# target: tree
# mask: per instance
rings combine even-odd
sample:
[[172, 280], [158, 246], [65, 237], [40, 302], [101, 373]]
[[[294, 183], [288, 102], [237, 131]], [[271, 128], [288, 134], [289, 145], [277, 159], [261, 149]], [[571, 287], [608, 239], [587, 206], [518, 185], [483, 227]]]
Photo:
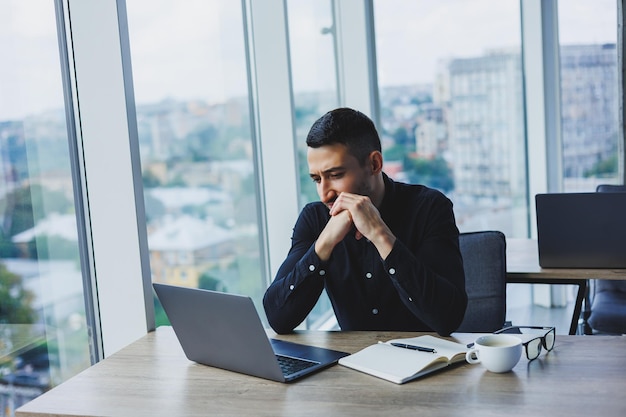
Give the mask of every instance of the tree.
[[300, 190], [300, 194], [302, 201], [307, 203], [320, 200], [318, 195], [315, 183], [312, 180], [308, 168], [308, 163], [306, 159], [306, 155], [302, 152], [298, 152], [298, 155], [300, 163], [298, 164], [299, 170]]
[[54, 235], [41, 235], [27, 243], [28, 253], [28, 257], [31, 259], [53, 259], [74, 260], [78, 263], [80, 262], [78, 245], [75, 241], [68, 240], [60, 236]]
[[405, 161], [405, 167], [411, 183], [420, 183], [440, 190], [444, 192], [448, 192], [454, 188], [454, 183], [452, 171], [446, 161], [442, 157], [437, 157], [433, 159], [419, 158], [407, 158]]
[[413, 133], [413, 129], [408, 129], [404, 127], [398, 127], [392, 134], [393, 139], [395, 144], [404, 146], [409, 152], [415, 150], [415, 138]]
[[144, 171], [142, 174], [142, 180], [144, 188], [154, 188], [158, 187], [162, 185], [160, 179], [153, 172], [149, 171]]
[[407, 153], [407, 147], [400, 145], [394, 145], [383, 151], [385, 161], [400, 161], [404, 160]]
[[3, 231], [6, 236], [13, 236], [31, 228], [51, 212], [62, 213], [70, 213], [74, 210], [73, 202], [69, 200], [62, 192], [46, 189], [40, 185], [32, 184], [14, 190], [7, 194], [0, 202], [6, 205], [5, 215], [3, 220], [2, 227]]
[[597, 161], [591, 169], [586, 171], [584, 174], [585, 177], [605, 177], [617, 174], [618, 169], [618, 165], [617, 152], [615, 154], [606, 159], [601, 160]]
[[19, 249], [11, 240], [10, 236], [6, 236], [4, 232], [0, 228], [0, 259], [18, 257], [20, 253]]
[[223, 292], [227, 291], [226, 287], [222, 281], [216, 278], [211, 276], [205, 272], [199, 277], [198, 284], [198, 288], [216, 291]]
[[0, 323], [23, 324], [33, 324], [36, 320], [36, 313], [31, 306], [34, 299], [34, 294], [23, 287], [22, 280], [20, 276], [9, 271], [4, 264], [0, 263]]

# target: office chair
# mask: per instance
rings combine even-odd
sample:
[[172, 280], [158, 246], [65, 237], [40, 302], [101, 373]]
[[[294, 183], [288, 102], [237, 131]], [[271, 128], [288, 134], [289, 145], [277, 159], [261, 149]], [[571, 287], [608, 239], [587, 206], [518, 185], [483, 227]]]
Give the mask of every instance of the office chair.
[[[589, 291], [588, 303], [590, 301], [589, 316], [587, 323], [592, 333], [626, 334], [626, 281], [592, 280], [592, 285], [588, 285]], [[616, 185], [600, 184], [595, 191], [599, 192], [626, 192], [626, 185]]]
[[465, 273], [466, 287], [468, 298], [468, 303], [463, 321], [457, 332], [492, 332], [502, 328], [505, 322], [506, 310], [506, 242], [505, 235], [498, 231], [480, 231], [459, 234], [459, 241]]
[[597, 186], [596, 191], [597, 192], [626, 192], [626, 185], [619, 185], [605, 184], [601, 184]]

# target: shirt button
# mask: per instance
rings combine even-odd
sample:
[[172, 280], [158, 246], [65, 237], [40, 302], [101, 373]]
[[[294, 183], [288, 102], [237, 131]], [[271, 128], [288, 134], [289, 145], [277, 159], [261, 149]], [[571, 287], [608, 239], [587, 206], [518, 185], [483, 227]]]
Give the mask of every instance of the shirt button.
[[413, 301], [411, 297], [408, 298], [408, 299], [411, 303]]
[[389, 270], [389, 274], [394, 275], [396, 271], [395, 268], [390, 268]]
[[320, 276], [324, 276], [326, 272], [324, 271], [326, 270], [320, 270], [319, 273]]
[[296, 287], [292, 284], [293, 285], [290, 285], [289, 289], [292, 290]]
[[309, 269], [310, 271], [314, 271], [315, 270], [315, 266], [313, 265], [309, 265]]
[[373, 310], [372, 308], [372, 313], [375, 315], [377, 315], [379, 311], [377, 310], [379, 309], [374, 308]]
[[367, 272], [365, 276], [366, 276], [366, 278], [370, 279], [372, 278], [372, 274], [369, 272]]

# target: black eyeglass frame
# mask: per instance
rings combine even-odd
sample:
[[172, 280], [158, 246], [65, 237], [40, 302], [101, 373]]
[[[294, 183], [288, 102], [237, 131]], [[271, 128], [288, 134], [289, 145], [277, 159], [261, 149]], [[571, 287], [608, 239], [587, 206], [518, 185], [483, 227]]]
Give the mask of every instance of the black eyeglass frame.
[[[517, 334], [522, 334], [520, 329], [547, 330], [547, 332], [542, 336], [535, 337], [525, 342], [522, 342], [526, 355], [527, 359], [530, 361], [537, 359], [541, 353], [541, 345], [548, 352], [553, 350], [555, 344], [556, 336], [556, 328], [553, 326], [509, 326], [498, 330], [493, 333], [496, 334], [504, 333], [515, 334], [510, 331], [515, 329], [519, 330]], [[540, 344], [537, 350], [537, 355], [532, 358], [529, 356], [528, 349], [528, 345], [538, 339], [540, 339]], [[552, 332], [553, 334], [553, 341], [552, 345], [548, 349], [546, 337]]]

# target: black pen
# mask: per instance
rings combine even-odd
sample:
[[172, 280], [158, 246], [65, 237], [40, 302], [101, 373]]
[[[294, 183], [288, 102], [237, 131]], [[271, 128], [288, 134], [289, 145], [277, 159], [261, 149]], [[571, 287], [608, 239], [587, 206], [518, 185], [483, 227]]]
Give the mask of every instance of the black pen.
[[419, 346], [400, 343], [391, 343], [392, 346], [408, 349], [432, 353], [436, 353], [436, 350], [432, 348], [423, 347]]

